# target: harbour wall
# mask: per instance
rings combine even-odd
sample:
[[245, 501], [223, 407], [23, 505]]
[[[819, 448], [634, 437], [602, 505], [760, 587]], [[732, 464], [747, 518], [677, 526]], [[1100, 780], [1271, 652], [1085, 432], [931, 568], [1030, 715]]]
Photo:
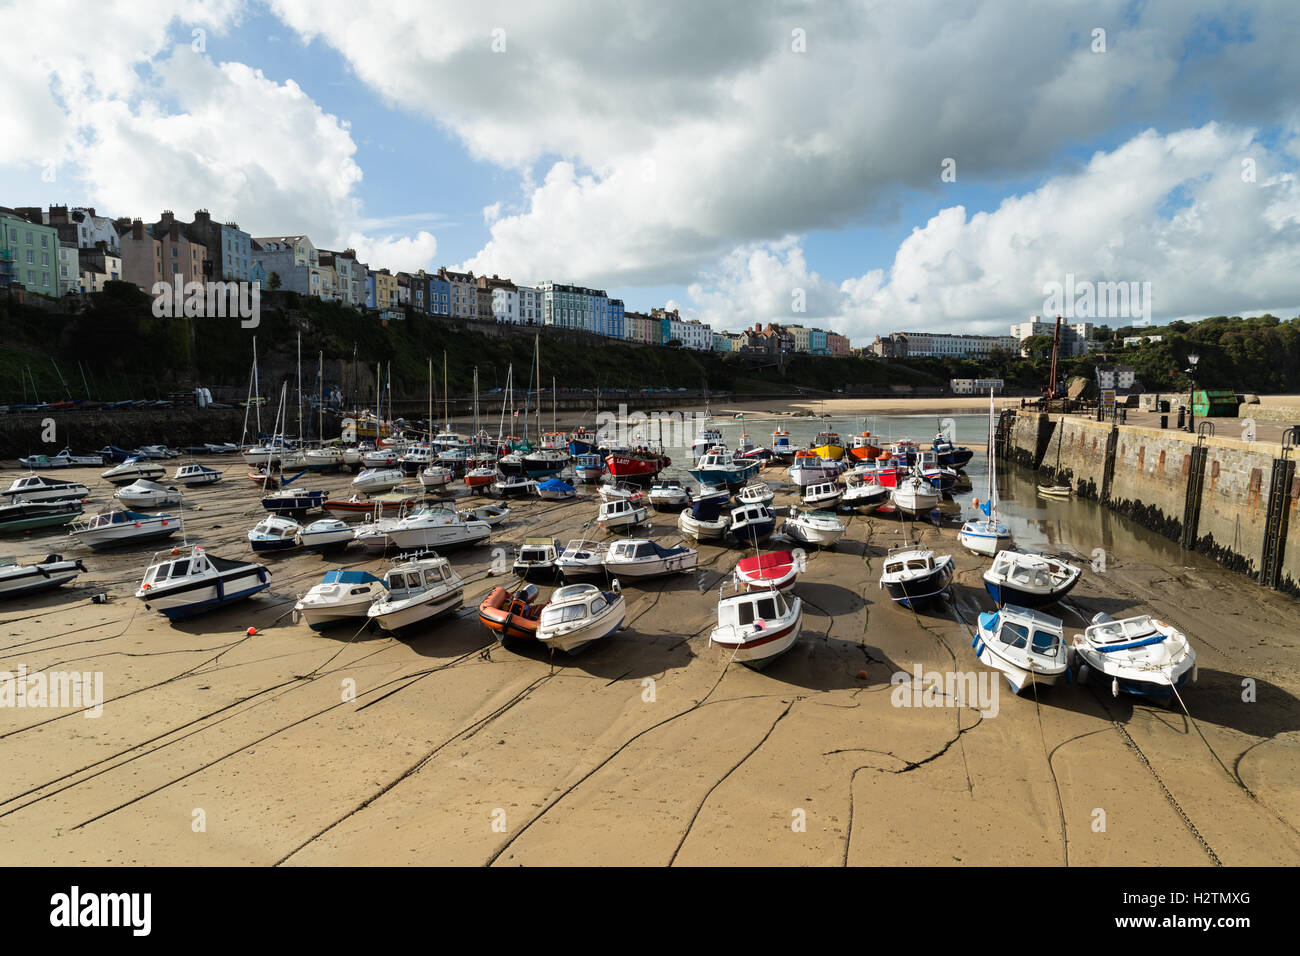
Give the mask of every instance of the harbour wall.
[[[9, 461], [35, 454], [53, 455], [66, 446], [75, 454], [92, 453], [109, 444], [129, 449], [146, 444], [162, 444], [174, 447], [239, 440], [244, 420], [244, 409], [159, 408], [134, 410], [54, 410], [46, 412], [0, 415], [0, 460]], [[53, 441], [43, 441], [52, 431]]]
[[999, 426], [998, 455], [1037, 470], [1042, 484], [1069, 484], [1080, 497], [1092, 498], [1181, 544], [1272, 587], [1300, 596], [1300, 527], [1296, 513], [1300, 484], [1292, 451], [1275, 442], [1248, 442], [1234, 438], [1100, 422], [1079, 417], [1020, 411], [1005, 412]]

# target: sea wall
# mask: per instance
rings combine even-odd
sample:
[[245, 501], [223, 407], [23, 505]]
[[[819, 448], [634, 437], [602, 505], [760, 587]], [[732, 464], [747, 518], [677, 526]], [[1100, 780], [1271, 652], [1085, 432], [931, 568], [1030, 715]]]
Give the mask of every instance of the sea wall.
[[[1234, 438], [1191, 435], [1185, 432], [1097, 422], [1085, 418], [1019, 411], [1007, 437], [1006, 457], [1038, 469], [1044, 483], [1070, 484], [1078, 495], [1093, 498], [1185, 546], [1207, 555], [1232, 569], [1257, 578], [1270, 562], [1266, 561], [1273, 540], [1278, 588], [1300, 596], [1300, 526], [1296, 513], [1300, 495], [1300, 476], [1287, 464], [1276, 493], [1272, 489], [1275, 462], [1283, 458], [1283, 446], [1270, 442], [1247, 442]], [[1274, 497], [1273, 536], [1269, 535], [1270, 498]]]

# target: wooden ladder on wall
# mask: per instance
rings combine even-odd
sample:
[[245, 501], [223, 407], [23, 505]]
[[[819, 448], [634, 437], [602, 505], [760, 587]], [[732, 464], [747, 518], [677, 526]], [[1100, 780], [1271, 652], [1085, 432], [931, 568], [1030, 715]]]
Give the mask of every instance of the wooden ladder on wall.
[[1280, 582], [1282, 564], [1285, 548], [1289, 510], [1287, 504], [1290, 489], [1295, 475], [1296, 463], [1292, 457], [1293, 445], [1300, 426], [1294, 426], [1283, 433], [1281, 456], [1273, 460], [1270, 482], [1261, 565], [1258, 580], [1261, 585], [1276, 589]]
[[1180, 545], [1183, 549], [1192, 550], [1196, 545], [1203, 488], [1205, 467], [1208, 451], [1205, 441], [1207, 434], [1213, 435], [1214, 427], [1213, 422], [1202, 422], [1198, 428], [1198, 439], [1191, 452], [1183, 519], [1181, 529]]

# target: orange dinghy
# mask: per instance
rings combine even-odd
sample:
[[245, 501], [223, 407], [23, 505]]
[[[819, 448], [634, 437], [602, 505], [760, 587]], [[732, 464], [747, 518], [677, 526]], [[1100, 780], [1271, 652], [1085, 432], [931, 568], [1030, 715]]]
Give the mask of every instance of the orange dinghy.
[[479, 619], [494, 635], [498, 642], [503, 644], [508, 640], [536, 641], [539, 617], [547, 602], [537, 602], [538, 587], [530, 584], [513, 593], [504, 587], [495, 587], [479, 605]]

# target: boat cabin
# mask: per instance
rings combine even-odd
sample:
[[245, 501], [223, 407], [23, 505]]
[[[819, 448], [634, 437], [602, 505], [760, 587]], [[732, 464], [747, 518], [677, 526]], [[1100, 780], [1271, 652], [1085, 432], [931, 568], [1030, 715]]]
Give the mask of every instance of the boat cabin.
[[1005, 608], [1000, 612], [998, 629], [993, 640], [1007, 646], [1024, 650], [1028, 653], [1054, 659], [1059, 655], [1063, 642], [1062, 624], [1059, 620], [1029, 611]]

